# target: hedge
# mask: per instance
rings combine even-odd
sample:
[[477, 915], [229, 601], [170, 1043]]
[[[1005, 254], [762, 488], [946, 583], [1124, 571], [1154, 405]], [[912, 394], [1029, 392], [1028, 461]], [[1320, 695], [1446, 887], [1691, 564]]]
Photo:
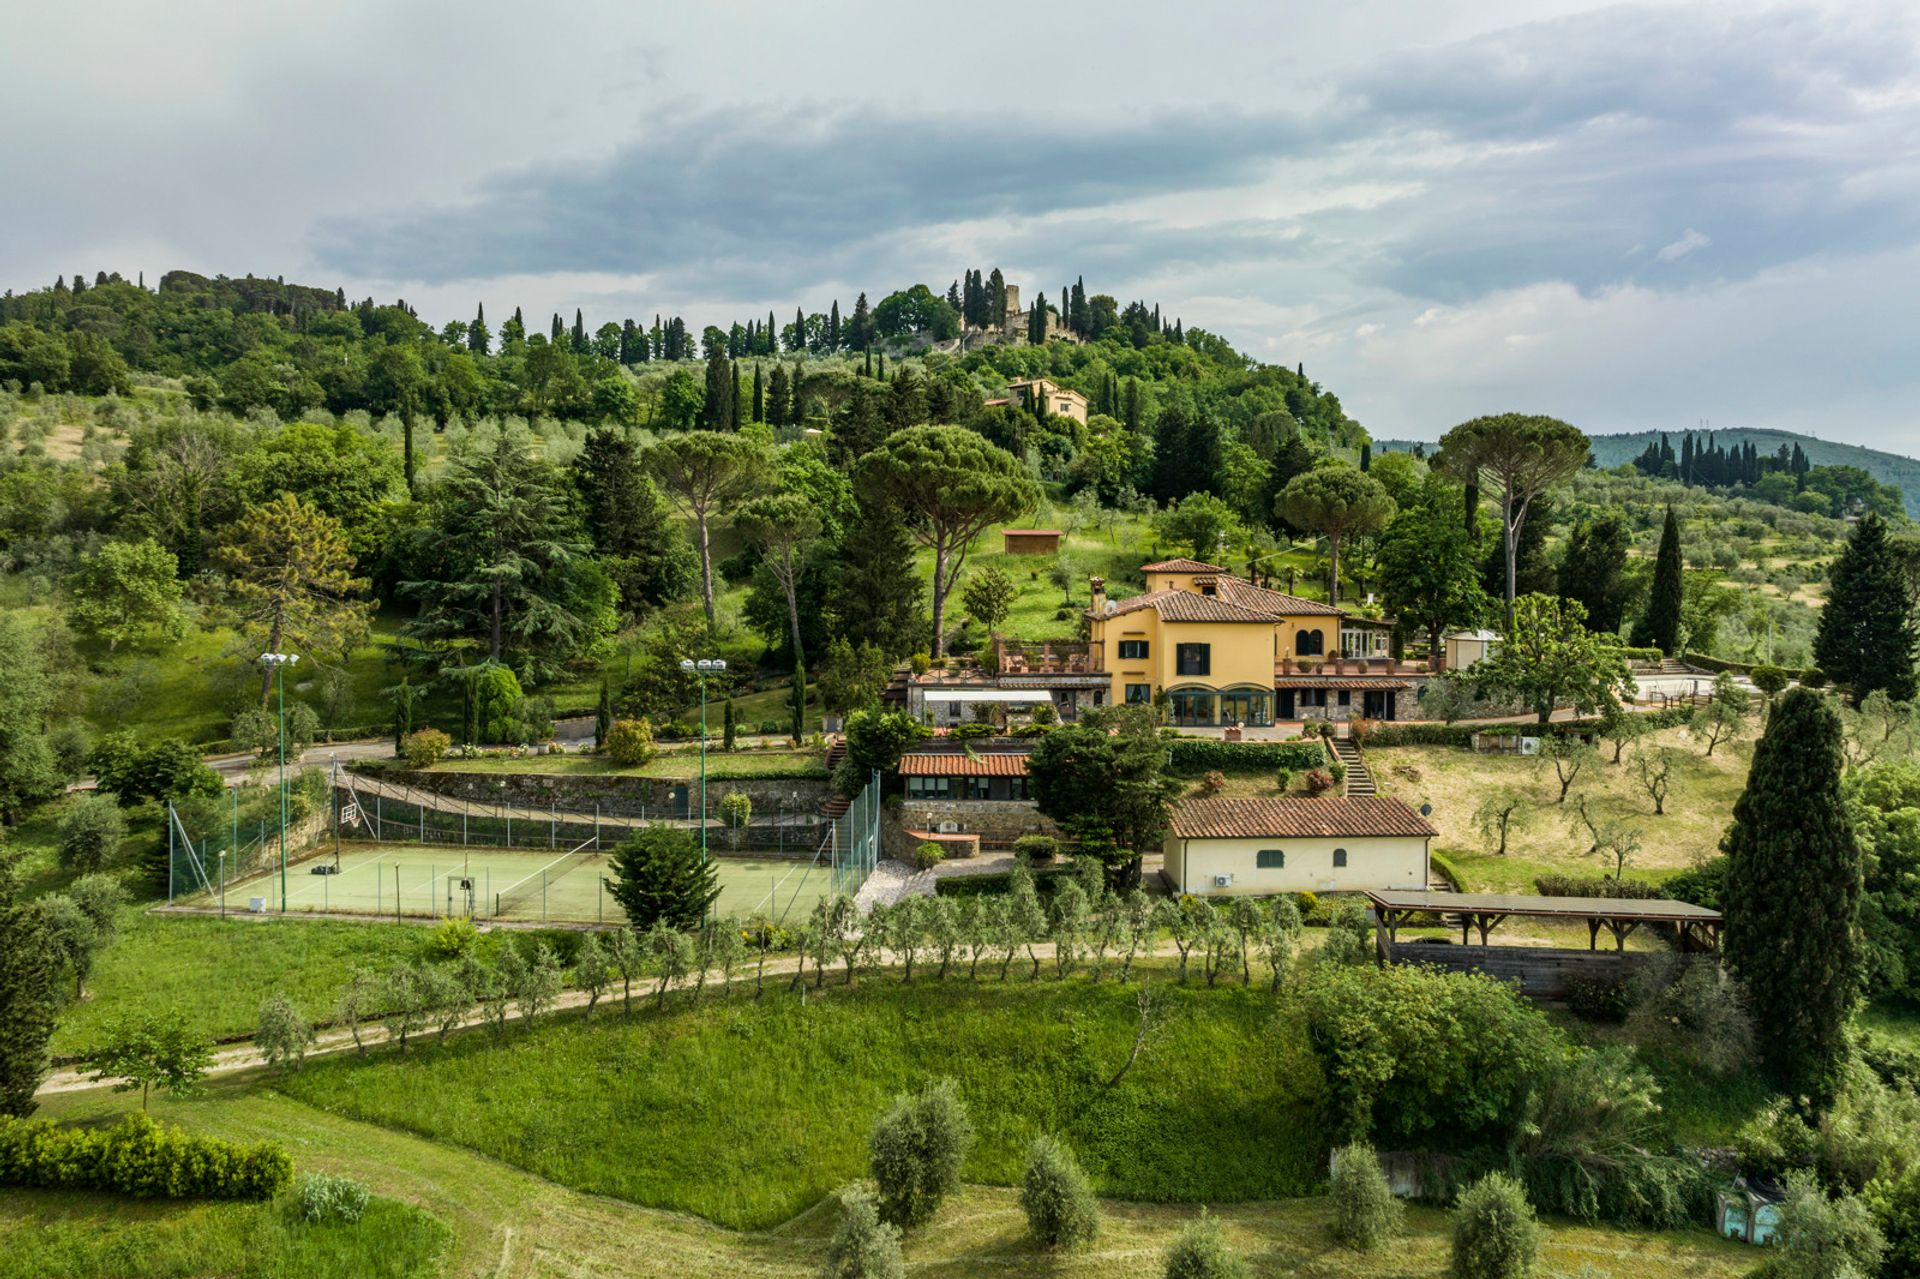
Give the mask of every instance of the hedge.
[[1176, 737], [1168, 740], [1170, 766], [1175, 772], [1198, 773], [1215, 770], [1228, 773], [1253, 774], [1271, 774], [1281, 768], [1297, 771], [1326, 766], [1327, 758], [1325, 747], [1317, 740], [1284, 742], [1231, 743], [1210, 739]]
[[[1686, 662], [1712, 672], [1730, 671], [1736, 674], [1749, 675], [1760, 666], [1772, 665], [1768, 663], [1750, 663], [1718, 658], [1687, 651], [1683, 656]], [[1807, 673], [1804, 669], [1780, 667], [1791, 680], [1801, 680]]]
[[[1478, 723], [1462, 722], [1449, 725], [1428, 723], [1385, 723], [1366, 730], [1360, 744], [1366, 748], [1388, 748], [1408, 746], [1440, 746], [1468, 748], [1475, 734], [1506, 737], [1564, 734], [1583, 735], [1595, 733], [1605, 725], [1605, 719], [1595, 716], [1540, 725], [1536, 723]], [[1691, 718], [1694, 708], [1685, 704], [1656, 710], [1631, 712], [1642, 722], [1655, 730], [1685, 725]]]
[[1583, 876], [1563, 874], [1546, 874], [1536, 878], [1535, 887], [1542, 896], [1582, 897], [1649, 900], [1666, 897], [1665, 890], [1658, 885], [1637, 881], [1630, 881], [1601, 876]]
[[[1010, 885], [1010, 872], [943, 876], [935, 880], [936, 895], [948, 897], [988, 896], [1006, 894]], [[1043, 902], [1050, 901], [1060, 885], [1072, 874], [1071, 864], [1046, 867], [1035, 867], [1032, 871], [1036, 892]]]
[[287, 1188], [293, 1179], [292, 1158], [274, 1142], [248, 1146], [164, 1127], [144, 1114], [131, 1114], [109, 1130], [61, 1127], [49, 1121], [27, 1121], [0, 1118], [0, 1184], [45, 1188], [115, 1191], [139, 1197], [267, 1200]]
[[1453, 886], [1454, 892], [1471, 892], [1467, 879], [1450, 857], [1438, 851], [1431, 851], [1428, 856], [1432, 868], [1438, 870]]

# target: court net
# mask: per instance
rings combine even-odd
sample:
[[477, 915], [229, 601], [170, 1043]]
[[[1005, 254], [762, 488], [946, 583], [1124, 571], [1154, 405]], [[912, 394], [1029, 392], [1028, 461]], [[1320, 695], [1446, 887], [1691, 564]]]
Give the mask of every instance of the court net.
[[557, 882], [585, 867], [603, 865], [605, 860], [596, 847], [597, 839], [590, 838], [513, 884], [495, 894], [492, 913], [497, 917], [513, 911], [545, 896]]

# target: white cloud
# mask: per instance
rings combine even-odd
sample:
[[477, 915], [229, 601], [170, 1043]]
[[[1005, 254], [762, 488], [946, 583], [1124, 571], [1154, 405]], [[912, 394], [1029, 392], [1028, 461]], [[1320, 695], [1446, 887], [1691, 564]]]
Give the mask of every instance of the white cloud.
[[1678, 239], [1662, 247], [1655, 255], [1656, 259], [1663, 262], [1674, 261], [1710, 244], [1711, 238], [1690, 226]]

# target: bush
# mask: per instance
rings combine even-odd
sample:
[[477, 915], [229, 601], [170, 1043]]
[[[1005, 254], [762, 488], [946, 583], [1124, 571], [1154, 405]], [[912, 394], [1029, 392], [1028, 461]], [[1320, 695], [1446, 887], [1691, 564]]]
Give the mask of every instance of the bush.
[[1790, 681], [1791, 677], [1788, 671], [1778, 666], [1764, 664], [1753, 667], [1749, 677], [1757, 690], [1769, 698], [1784, 690]]
[[1818, 668], [1809, 668], [1801, 674], [1801, 685], [1811, 689], [1816, 689], [1824, 688], [1828, 682], [1828, 678], [1825, 672]]
[[1226, 787], [1226, 777], [1224, 773], [1218, 770], [1209, 770], [1200, 778], [1199, 789], [1204, 796], [1211, 796], [1219, 794]]
[[1327, 758], [1325, 749], [1318, 741], [1233, 743], [1210, 739], [1177, 737], [1168, 740], [1169, 766], [1175, 772], [1192, 774], [1214, 769], [1229, 774], [1265, 774], [1281, 768], [1300, 770], [1324, 765]]
[[1629, 1034], [1639, 1046], [1700, 1071], [1724, 1075], [1738, 1071], [1751, 1060], [1754, 1049], [1754, 1026], [1741, 987], [1713, 957], [1691, 958], [1669, 952], [1652, 955], [1634, 974], [1630, 983], [1628, 1021]]
[[914, 865], [923, 871], [931, 869], [942, 861], [944, 856], [942, 846], [936, 841], [928, 840], [922, 842], [915, 851]]
[[1166, 1279], [1248, 1279], [1250, 1272], [1244, 1260], [1228, 1247], [1218, 1221], [1203, 1209], [1198, 1219], [1184, 1227], [1167, 1252], [1164, 1273]]
[[746, 792], [730, 790], [720, 798], [718, 805], [719, 815], [724, 826], [730, 829], [738, 830], [746, 827], [751, 819], [752, 805], [750, 797]]
[[276, 992], [263, 1001], [255, 1034], [255, 1044], [271, 1066], [288, 1066], [297, 1070], [303, 1061], [305, 1052], [316, 1036], [311, 1024], [283, 993]]
[[654, 758], [656, 751], [651, 724], [645, 719], [616, 719], [611, 726], [601, 748], [615, 764], [621, 767], [637, 767], [647, 764]]
[[446, 756], [452, 745], [450, 737], [442, 731], [431, 728], [422, 728], [409, 733], [402, 739], [401, 754], [410, 767], [418, 769], [430, 768]]
[[1520, 1182], [1498, 1172], [1486, 1176], [1462, 1192], [1457, 1201], [1453, 1226], [1452, 1272], [1456, 1279], [1522, 1279], [1532, 1273], [1543, 1234]]
[[425, 943], [427, 954], [432, 958], [445, 961], [454, 960], [469, 952], [478, 942], [478, 930], [470, 918], [451, 916], [432, 928]]
[[48, 1121], [23, 1121], [0, 1117], [0, 1184], [38, 1188], [100, 1190], [151, 1198], [268, 1199], [286, 1189], [292, 1178], [292, 1160], [278, 1144], [244, 1145], [164, 1127], [144, 1114], [130, 1114], [110, 1129], [62, 1128]]
[[1335, 785], [1343, 785], [1346, 777], [1347, 769], [1345, 763], [1335, 758], [1328, 766], [1328, 771]]
[[1882, 1274], [1903, 1276], [1920, 1275], [1920, 1169], [1910, 1171], [1896, 1180], [1883, 1181], [1869, 1188], [1866, 1197], [1887, 1247]]
[[1334, 786], [1334, 778], [1328, 770], [1323, 768], [1311, 768], [1304, 774], [1304, 782], [1309, 796], [1318, 797], [1326, 794]]
[[1585, 1020], [1612, 1023], [1625, 1022], [1631, 1006], [1629, 982], [1621, 978], [1580, 976], [1576, 974], [1567, 979], [1566, 1002], [1570, 1011]]
[[973, 1142], [973, 1131], [953, 1080], [942, 1079], [923, 1087], [918, 1093], [898, 1095], [873, 1128], [869, 1139], [871, 1172], [877, 1185], [880, 1217], [904, 1228], [930, 1219], [942, 1199], [959, 1187], [960, 1171]]
[[1310, 918], [1318, 908], [1319, 902], [1318, 896], [1310, 891], [1302, 891], [1294, 895], [1294, 899], [1298, 914], [1303, 921]]
[[990, 722], [971, 722], [953, 726], [948, 731], [947, 736], [948, 740], [959, 743], [995, 737], [999, 732], [998, 728]]
[[1668, 878], [1661, 886], [1662, 893], [1667, 897], [1716, 910], [1721, 909], [1729, 862], [1727, 856], [1719, 855], [1702, 862], [1698, 865]]
[[1780, 1217], [1773, 1241], [1775, 1255], [1760, 1272], [1770, 1279], [1855, 1279], [1880, 1273], [1887, 1244], [1866, 1202], [1852, 1196], [1830, 1198], [1814, 1176], [1798, 1172], [1787, 1178], [1787, 1196], [1780, 1206]]
[[126, 835], [127, 825], [118, 803], [104, 795], [74, 796], [61, 816], [58, 829], [60, 865], [85, 874], [100, 871], [118, 850]]
[[1098, 1228], [1098, 1204], [1087, 1178], [1069, 1150], [1051, 1137], [1041, 1135], [1030, 1144], [1019, 1201], [1035, 1239], [1048, 1248], [1069, 1248], [1091, 1241]]
[[1334, 1211], [1333, 1234], [1343, 1245], [1361, 1251], [1377, 1251], [1401, 1231], [1404, 1221], [1404, 1208], [1392, 1192], [1372, 1146], [1357, 1142], [1338, 1151], [1333, 1164], [1329, 1193]]
[[1467, 877], [1447, 855], [1437, 851], [1429, 852], [1429, 861], [1432, 868], [1436, 870], [1452, 884], [1455, 891], [1464, 892], [1472, 891]]
[[1049, 862], [1057, 856], [1059, 851], [1059, 840], [1049, 835], [1031, 834], [1018, 837], [1014, 842], [1014, 850], [1016, 857], [1029, 862]]
[[1277, 789], [1284, 794], [1291, 786], [1293, 778], [1293, 771], [1284, 767], [1276, 771], [1275, 782]]
[[1552, 873], [1535, 877], [1536, 890], [1543, 896], [1559, 896], [1625, 899], [1658, 899], [1669, 895], [1662, 887], [1638, 881], [1627, 881], [1605, 876], [1585, 876]]
[[363, 1217], [371, 1195], [366, 1185], [350, 1177], [324, 1174], [302, 1174], [295, 1185], [295, 1200], [300, 1216], [309, 1223], [357, 1223]]
[[841, 1216], [828, 1247], [827, 1261], [821, 1272], [823, 1279], [904, 1279], [905, 1270], [900, 1248], [901, 1234], [900, 1227], [881, 1221], [874, 1195], [862, 1188], [850, 1187], [840, 1193]]

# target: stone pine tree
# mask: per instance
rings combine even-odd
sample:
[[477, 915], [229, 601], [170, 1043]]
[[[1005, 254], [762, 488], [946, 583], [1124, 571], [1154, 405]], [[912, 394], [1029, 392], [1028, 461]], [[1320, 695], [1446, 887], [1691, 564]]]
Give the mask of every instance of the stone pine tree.
[[1915, 662], [1917, 640], [1915, 603], [1898, 550], [1888, 538], [1885, 521], [1871, 512], [1859, 521], [1846, 547], [1830, 569], [1830, 587], [1814, 644], [1815, 659], [1828, 676], [1849, 692], [1856, 704], [1870, 693], [1882, 689], [1895, 702], [1912, 701], [1916, 695]]
[[1451, 429], [1441, 440], [1433, 465], [1474, 489], [1475, 502], [1483, 489], [1497, 500], [1501, 514], [1505, 568], [1506, 624], [1512, 626], [1514, 602], [1518, 595], [1518, 568], [1521, 537], [1535, 501], [1579, 470], [1588, 456], [1589, 440], [1570, 424], [1548, 417], [1509, 413], [1473, 419]]
[[1834, 1095], [1846, 1058], [1846, 1031], [1861, 983], [1858, 918], [1862, 894], [1862, 859], [1841, 793], [1844, 730], [1832, 701], [1813, 690], [1793, 689], [1775, 704], [1723, 843], [1728, 859], [1724, 902], [1726, 959], [1743, 983], [1762, 1024], [1759, 1039], [1764, 1065], [1788, 1096], [1809, 1098], [1818, 1107]]
[[1678, 522], [1670, 506], [1666, 513], [1647, 605], [1631, 632], [1631, 641], [1635, 646], [1656, 647], [1668, 655], [1675, 655], [1680, 647], [1684, 591], [1683, 569]]

